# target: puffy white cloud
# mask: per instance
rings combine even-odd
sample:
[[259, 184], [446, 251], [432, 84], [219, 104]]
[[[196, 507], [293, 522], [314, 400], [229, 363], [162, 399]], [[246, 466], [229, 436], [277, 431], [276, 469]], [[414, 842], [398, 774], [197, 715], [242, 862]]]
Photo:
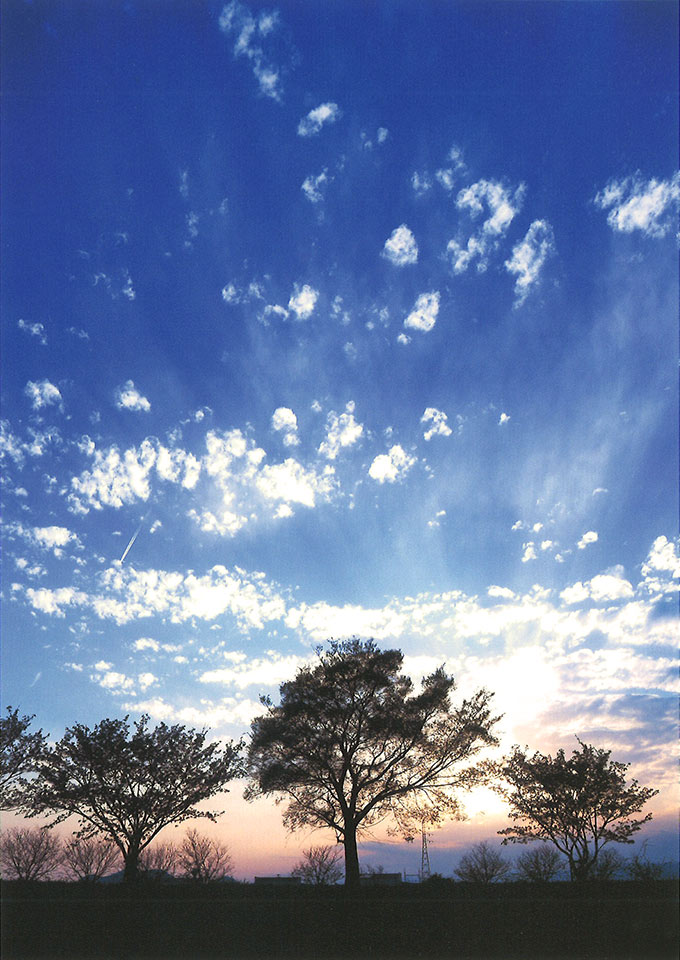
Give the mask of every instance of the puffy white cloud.
[[515, 599], [515, 593], [511, 589], [496, 585], [492, 585], [487, 590], [488, 596], [495, 599], [498, 598], [509, 600]]
[[355, 404], [351, 400], [346, 406], [345, 412], [339, 415], [334, 410], [329, 413], [327, 419], [327, 429], [326, 438], [319, 447], [319, 453], [330, 460], [334, 460], [342, 448], [350, 447], [358, 441], [363, 434], [363, 425], [356, 421], [354, 416]]
[[304, 320], [309, 318], [313, 312], [318, 298], [318, 291], [314, 289], [309, 285], [305, 284], [301, 287], [295, 283], [294, 291], [289, 300], [288, 307], [296, 316], [297, 320]]
[[515, 282], [515, 303], [517, 307], [525, 301], [531, 289], [538, 281], [540, 272], [546, 260], [555, 250], [553, 229], [546, 220], [536, 220], [530, 226], [523, 240], [516, 244], [512, 251], [511, 257], [504, 263], [508, 272], [515, 274], [517, 278]]
[[521, 558], [521, 562], [525, 563], [535, 559], [537, 555], [535, 550], [535, 546], [534, 542], [530, 541], [523, 544], [523, 554]]
[[157, 449], [155, 467], [159, 477], [167, 482], [180, 483], [185, 489], [193, 489], [196, 485], [200, 476], [201, 466], [200, 461], [193, 455], [180, 448], [168, 449], [160, 443]]
[[586, 600], [591, 599], [597, 603], [610, 602], [633, 599], [634, 593], [632, 585], [622, 574], [622, 570], [617, 568], [614, 572], [596, 575], [591, 580], [584, 583], [580, 581], [562, 590], [559, 597], [568, 605], [582, 604]]
[[100, 451], [89, 437], [84, 437], [80, 445], [80, 450], [92, 459], [92, 466], [71, 480], [71, 491], [68, 498], [71, 510], [77, 513], [87, 513], [91, 508], [100, 509], [105, 506], [119, 508], [138, 499], [147, 500], [150, 494], [153, 475], [164, 481], [179, 484], [186, 489], [193, 489], [197, 484], [201, 471], [201, 463], [194, 455], [179, 448], [167, 448], [154, 438], [146, 438], [137, 450], [134, 446], [121, 453], [116, 446]]
[[678, 209], [680, 208], [680, 173], [676, 173], [670, 180], [660, 180], [652, 179], [646, 182], [638, 175], [619, 180], [611, 179], [603, 190], [596, 195], [594, 202], [600, 209], [609, 210], [607, 221], [612, 228], [619, 232], [630, 233], [638, 229], [650, 237], [663, 237], [673, 230], [677, 230]]
[[656, 538], [645, 562], [642, 566], [641, 571], [643, 578], [642, 586], [648, 591], [654, 594], [664, 594], [677, 591], [680, 587], [680, 559], [677, 544], [668, 540], [664, 535]]
[[[32, 608], [47, 615], [64, 617], [66, 609], [73, 607], [90, 609], [99, 619], [113, 621], [119, 625], [156, 616], [177, 624], [193, 619], [211, 621], [223, 616], [232, 616], [240, 630], [261, 629], [266, 622], [282, 619], [285, 613], [285, 601], [275, 588], [267, 583], [263, 574], [247, 572], [237, 567], [230, 570], [221, 565], [214, 565], [204, 576], [152, 569], [138, 571], [133, 567], [116, 564], [97, 576], [94, 592], [88, 593], [70, 587], [26, 589], [26, 597]], [[157, 650], [150, 638], [140, 638], [135, 644], [136, 651]], [[101, 662], [95, 666], [100, 671], [111, 670], [111, 664]]]
[[147, 439], [142, 442], [139, 449], [132, 447], [122, 454], [115, 446], [103, 451], [94, 449], [92, 468], [71, 479], [71, 492], [68, 498], [72, 509], [78, 513], [87, 513], [91, 508], [100, 509], [105, 506], [119, 508], [138, 499], [147, 500], [150, 493], [150, 473], [156, 461], [157, 453], [152, 441]]
[[134, 642], [134, 649], [138, 651], [150, 650], [153, 652], [159, 652], [160, 648], [160, 644], [154, 639], [146, 637], [142, 637]]
[[310, 202], [317, 204], [323, 201], [326, 188], [333, 178], [329, 178], [327, 167], [322, 172], [315, 177], [311, 175], [306, 178], [302, 184], [301, 189]]
[[577, 544], [578, 549], [583, 550], [589, 545], [598, 541], [598, 533], [594, 531], [586, 531], [583, 535]]
[[46, 379], [38, 382], [29, 381], [26, 385], [24, 392], [31, 401], [32, 406], [35, 411], [47, 406], [57, 405], [62, 406], [62, 397], [59, 388]]
[[33, 323], [29, 323], [20, 318], [17, 323], [18, 328], [32, 336], [38, 338], [42, 345], [47, 345], [47, 340], [45, 328], [43, 324], [38, 322]]
[[147, 398], [140, 394], [136, 388], [132, 380], [128, 380], [124, 385], [118, 387], [115, 392], [115, 402], [118, 409], [147, 412], [151, 409], [151, 405]]
[[525, 188], [522, 184], [513, 191], [496, 181], [481, 180], [459, 191], [456, 201], [457, 209], [467, 210], [473, 218], [479, 216], [486, 206], [488, 215], [477, 232], [470, 236], [466, 244], [456, 239], [449, 240], [447, 251], [451, 258], [452, 266], [455, 273], [463, 273], [476, 260], [479, 273], [487, 269], [489, 257], [507, 231], [512, 221], [521, 208]]
[[314, 467], [306, 468], [295, 459], [289, 458], [282, 463], [274, 465], [265, 465], [257, 475], [256, 486], [264, 498], [271, 500], [279, 500], [289, 503], [299, 503], [310, 508], [315, 506], [318, 497], [323, 500], [329, 499], [335, 487], [333, 467], [327, 466], [320, 473]]
[[274, 412], [272, 419], [272, 429], [283, 434], [283, 443], [287, 446], [295, 446], [299, 444], [297, 417], [291, 409], [286, 407], [279, 407]]
[[230, 697], [223, 698], [217, 703], [202, 699], [199, 706], [182, 707], [169, 703], [159, 696], [151, 699], [136, 701], [129, 701], [122, 704], [123, 710], [149, 714], [152, 719], [159, 721], [171, 721], [197, 728], [207, 728], [214, 729], [233, 724], [247, 727], [254, 717], [262, 713], [262, 705], [258, 700]]
[[64, 587], [55, 589], [43, 588], [35, 589], [30, 587], [26, 591], [26, 596], [32, 608], [48, 615], [54, 615], [61, 618], [65, 616], [64, 608], [86, 605], [88, 599], [87, 594], [72, 587]]
[[72, 543], [76, 545], [80, 545], [80, 541], [76, 534], [64, 527], [58, 526], [50, 526], [46, 527], [34, 527], [31, 532], [32, 540], [40, 547], [47, 550], [52, 550], [57, 557], [63, 556], [63, 549], [67, 544]]
[[419, 295], [412, 310], [404, 321], [404, 326], [408, 328], [420, 330], [424, 332], [428, 332], [434, 327], [439, 310], [440, 300], [440, 295], [438, 291], [434, 291]]
[[288, 628], [302, 631], [313, 640], [321, 641], [330, 636], [369, 636], [379, 640], [398, 638], [403, 632], [407, 624], [404, 616], [390, 605], [385, 608], [365, 608], [358, 605], [347, 604], [342, 606], [331, 605], [325, 602], [320, 602], [312, 605], [302, 604], [298, 607], [289, 609], [285, 621]]
[[324, 124], [330, 124], [335, 122], [341, 117], [341, 113], [336, 102], [328, 102], [320, 105], [309, 112], [305, 117], [300, 120], [297, 130], [298, 134], [303, 137], [309, 137], [318, 134]]
[[424, 431], [424, 438], [427, 442], [434, 436], [450, 436], [452, 431], [447, 422], [447, 416], [444, 412], [432, 407], [428, 407], [424, 412], [420, 422], [424, 424], [432, 424]]
[[393, 445], [387, 454], [381, 454], [375, 457], [369, 469], [369, 476], [381, 484], [386, 482], [393, 483], [404, 478], [416, 462], [416, 458], [406, 453], [400, 445]]
[[504, 412], [501, 412], [498, 423], [499, 425], [503, 425], [507, 423], [511, 418], [509, 415]]
[[402, 266], [416, 263], [418, 259], [418, 247], [415, 238], [413, 234], [406, 224], [401, 224], [399, 227], [395, 228], [385, 244], [381, 255], [397, 266]]
[[158, 682], [157, 677], [152, 673], [148, 672], [144, 672], [138, 675], [137, 681], [142, 691], [146, 691], [149, 687]]

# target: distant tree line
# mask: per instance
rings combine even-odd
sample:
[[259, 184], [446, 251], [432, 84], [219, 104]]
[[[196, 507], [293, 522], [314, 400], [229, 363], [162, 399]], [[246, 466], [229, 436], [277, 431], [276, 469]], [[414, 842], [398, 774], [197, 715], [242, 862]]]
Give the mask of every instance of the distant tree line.
[[[432, 826], [462, 815], [459, 793], [479, 784], [493, 785], [507, 800], [513, 825], [500, 832], [504, 843], [540, 843], [518, 859], [516, 869], [528, 880], [551, 880], [566, 863], [571, 880], [584, 880], [614, 870], [610, 843], [633, 844], [633, 836], [653, 815], [637, 816], [657, 791], [626, 780], [628, 765], [612, 761], [609, 752], [581, 742], [569, 758], [562, 749], [553, 757], [514, 747], [510, 755], [495, 763], [478, 755], [497, 744], [491, 692], [483, 689], [453, 705], [454, 679], [441, 668], [424, 678], [419, 693], [401, 670], [404, 656], [397, 650], [380, 650], [374, 642], [355, 638], [319, 648], [317, 664], [301, 668], [294, 679], [281, 685], [279, 705], [263, 696], [264, 713], [252, 721], [249, 742], [206, 742], [207, 732], [160, 724], [152, 729], [146, 714], [136, 721], [104, 719], [92, 729], [77, 722], [51, 747], [41, 730], [30, 732], [32, 718], [11, 707], [0, 721], [0, 808], [54, 817], [46, 828], [6, 830], [2, 835], [2, 874], [39, 879], [55, 869], [55, 856], [72, 877], [96, 877], [120, 860], [127, 881], [147, 870], [178, 871], [199, 881], [219, 878], [232, 866], [226, 848], [191, 829], [178, 847], [152, 842], [166, 826], [202, 817], [215, 821], [220, 814], [197, 806], [221, 791], [235, 778], [248, 777], [247, 799], [270, 795], [287, 800], [283, 822], [292, 829], [329, 827], [343, 847], [345, 884], [352, 888], [360, 883], [357, 838], [384, 819], [408, 840], [425, 824]], [[463, 858], [456, 872], [460, 879], [490, 882], [509, 876], [511, 867], [487, 844], [480, 844]], [[311, 846], [295, 869], [306, 882], [337, 882], [341, 873], [337, 849]], [[48, 829], [74, 816], [79, 824], [71, 842], [63, 844]]]
[[[53, 879], [94, 882], [119, 869], [123, 862], [119, 849], [111, 838], [103, 834], [86, 837], [74, 837], [67, 841], [46, 828], [34, 826], [8, 828], [0, 837], [0, 863], [3, 879], [29, 881]], [[233, 861], [226, 844], [219, 840], [190, 829], [179, 843], [163, 842], [146, 847], [138, 860], [138, 876], [156, 879], [177, 878], [200, 882], [223, 880], [231, 875]]]

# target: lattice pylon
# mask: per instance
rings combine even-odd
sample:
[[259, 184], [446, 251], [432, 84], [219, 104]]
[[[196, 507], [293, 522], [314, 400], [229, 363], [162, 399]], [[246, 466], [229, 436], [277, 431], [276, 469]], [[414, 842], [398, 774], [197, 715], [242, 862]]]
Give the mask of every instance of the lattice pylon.
[[422, 839], [421, 844], [421, 857], [420, 880], [422, 881], [430, 877], [431, 873], [428, 844], [428, 835], [425, 829], [424, 821], [421, 827], [421, 835]]

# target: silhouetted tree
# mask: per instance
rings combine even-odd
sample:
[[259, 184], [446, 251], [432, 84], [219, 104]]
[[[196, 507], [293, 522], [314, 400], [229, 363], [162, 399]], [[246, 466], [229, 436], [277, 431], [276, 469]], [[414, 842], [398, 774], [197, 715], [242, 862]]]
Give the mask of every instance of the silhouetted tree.
[[33, 716], [20, 716], [19, 711], [7, 706], [7, 716], [0, 718], [0, 809], [5, 810], [20, 807], [25, 803], [28, 784], [25, 776], [35, 771], [37, 762], [43, 754], [45, 747], [45, 738], [41, 730], [29, 734], [28, 730]]
[[293, 876], [299, 876], [304, 883], [320, 885], [336, 884], [341, 878], [344, 873], [340, 864], [341, 854], [339, 848], [329, 845], [310, 846], [307, 850], [303, 850], [303, 860], [298, 863], [291, 872]]
[[409, 798], [427, 797], [429, 801], [454, 815], [459, 810], [452, 790], [479, 782], [479, 767], [459, 768], [483, 747], [497, 742], [491, 730], [497, 719], [490, 711], [491, 694], [483, 689], [454, 709], [449, 698], [455, 680], [439, 669], [423, 680], [421, 693], [413, 694], [412, 680], [400, 673], [403, 657], [399, 650], [380, 651], [373, 641], [353, 640], [331, 643], [329, 652], [319, 652], [318, 664], [300, 669], [295, 679], [280, 686], [281, 704], [275, 707], [269, 698], [261, 699], [268, 712], [253, 721], [248, 759], [252, 784], [245, 796], [277, 794], [289, 801], [283, 820], [291, 830], [304, 826], [332, 827], [345, 850], [345, 884], [356, 887], [360, 880], [356, 835], [389, 815], [402, 816]]
[[176, 844], [171, 842], [160, 842], [156, 841], [141, 852], [139, 857], [138, 866], [140, 871], [147, 875], [160, 874], [174, 874], [178, 863], [179, 851]]
[[10, 880], [47, 880], [61, 864], [62, 856], [62, 839], [45, 828], [35, 827], [14, 827], [2, 832], [0, 836], [0, 863], [3, 878]]
[[454, 872], [459, 879], [468, 882], [482, 883], [486, 884], [503, 880], [507, 878], [511, 871], [511, 867], [507, 860], [497, 851], [493, 849], [486, 840], [473, 846], [469, 852], [462, 857], [459, 866]]
[[220, 880], [229, 875], [233, 868], [233, 861], [226, 845], [220, 840], [203, 835], [194, 829], [189, 829], [178, 849], [178, 863], [184, 875], [200, 882], [206, 882]]
[[610, 761], [610, 752], [579, 742], [580, 748], [567, 757], [561, 748], [554, 757], [536, 752], [532, 757], [515, 745], [512, 754], [503, 761], [501, 773], [508, 786], [501, 790], [511, 806], [510, 816], [518, 824], [498, 832], [505, 837], [502, 843], [513, 842], [525, 843], [536, 840], [552, 843], [568, 860], [571, 880], [584, 880], [591, 874], [603, 847], [609, 843], [633, 843], [632, 835], [653, 817], [651, 813], [641, 818], [633, 817], [659, 791], [640, 786], [635, 779], [627, 786], [625, 776], [629, 765]]
[[112, 838], [123, 856], [126, 881], [136, 878], [140, 854], [166, 825], [200, 817], [215, 820], [219, 813], [198, 809], [197, 804], [224, 789], [227, 781], [240, 774], [239, 744], [229, 743], [222, 748], [217, 743], [205, 744], [207, 731], [186, 730], [183, 726], [168, 726], [163, 723], [149, 730], [147, 716], [142, 716], [131, 731], [127, 720], [103, 720], [91, 730], [85, 725], [77, 724], [67, 730], [64, 736], [39, 762], [39, 778], [32, 796], [32, 813], [52, 812], [57, 814], [52, 826], [75, 814], [79, 818], [81, 838], [103, 833]]
[[524, 851], [516, 861], [516, 868], [518, 879], [533, 882], [543, 883], [552, 881], [558, 876], [564, 867], [564, 861], [557, 849], [547, 844], [542, 844], [535, 848]]
[[111, 837], [100, 835], [95, 835], [87, 838], [74, 837], [63, 845], [63, 864], [68, 877], [77, 880], [85, 880], [96, 881], [108, 873], [119, 861], [120, 851]]

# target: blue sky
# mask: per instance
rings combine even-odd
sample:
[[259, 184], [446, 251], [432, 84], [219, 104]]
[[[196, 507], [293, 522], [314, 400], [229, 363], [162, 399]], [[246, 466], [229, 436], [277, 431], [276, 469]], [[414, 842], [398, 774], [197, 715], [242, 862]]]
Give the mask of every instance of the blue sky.
[[[358, 3], [54, 3], [12, 1], [3, 10], [2, 402], [3, 510], [3, 703], [20, 706], [56, 737], [70, 722], [141, 713], [238, 737], [258, 710], [260, 693], [275, 693], [326, 637], [359, 634], [401, 648], [415, 680], [445, 661], [463, 692], [485, 685], [497, 693], [504, 741], [546, 750], [575, 746], [574, 735], [612, 750], [642, 782], [662, 790], [654, 805], [660, 827], [674, 808], [677, 686], [677, 230], [680, 182], [677, 166], [677, 7], [670, 3]], [[244, 807], [238, 784], [227, 798], [242, 838], [223, 821], [241, 872], [289, 867], [305, 838], [286, 837], [271, 806]], [[441, 850], [502, 825], [502, 811], [485, 798], [470, 804], [471, 821], [441, 834]]]

